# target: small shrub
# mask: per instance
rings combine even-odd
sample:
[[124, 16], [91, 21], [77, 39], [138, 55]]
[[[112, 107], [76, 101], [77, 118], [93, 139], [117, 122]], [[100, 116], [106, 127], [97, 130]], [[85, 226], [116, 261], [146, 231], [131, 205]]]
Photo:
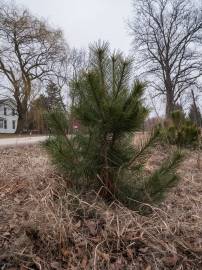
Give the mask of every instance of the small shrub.
[[[108, 44], [105, 43], [91, 48], [90, 53], [89, 67], [87, 71], [81, 73], [78, 79], [72, 82], [74, 90], [75, 104], [71, 110], [75, 117], [83, 128], [72, 136], [67, 136], [66, 131], [68, 128], [68, 119], [64, 114], [56, 112], [49, 115], [49, 125], [54, 134], [46, 144], [56, 162], [68, 175], [77, 188], [87, 188], [100, 190], [100, 195], [108, 199], [115, 199], [117, 198], [128, 205], [129, 199], [126, 190], [133, 190], [130, 196], [134, 199], [137, 195], [139, 200], [144, 201], [148, 197], [156, 196], [156, 191], [159, 186], [159, 193], [164, 193], [171, 183], [176, 177], [172, 169], [177, 162], [173, 162], [171, 166], [164, 166], [156, 171], [149, 177], [144, 174], [144, 165], [148, 157], [148, 153], [159, 135], [158, 129], [140, 146], [135, 146], [133, 142], [134, 136], [134, 132], [141, 130], [142, 125], [148, 113], [148, 109], [143, 105], [143, 97], [145, 86], [142, 82], [136, 81], [132, 84], [130, 82], [132, 67], [132, 63], [131, 59], [125, 58], [119, 53], [111, 55], [109, 51]], [[170, 178], [165, 181], [166, 176]], [[123, 192], [121, 192], [123, 186]]]
[[171, 115], [171, 121], [167, 121], [161, 131], [162, 136], [168, 143], [182, 147], [193, 147], [197, 145], [198, 145], [200, 138], [200, 130], [194, 123], [189, 120], [186, 119], [184, 115], [181, 111], [174, 111]]
[[195, 102], [193, 103], [192, 103], [189, 110], [188, 117], [191, 122], [195, 123], [196, 126], [201, 127], [202, 127], [202, 117], [200, 109], [198, 106], [197, 107]]

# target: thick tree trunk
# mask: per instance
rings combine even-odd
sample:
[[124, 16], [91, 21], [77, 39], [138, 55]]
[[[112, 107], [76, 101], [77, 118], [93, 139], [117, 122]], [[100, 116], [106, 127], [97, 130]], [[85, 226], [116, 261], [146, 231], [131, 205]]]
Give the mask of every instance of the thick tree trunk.
[[14, 97], [16, 101], [17, 106], [18, 118], [18, 122], [16, 132], [16, 134], [20, 134], [24, 131], [23, 130], [27, 128], [27, 119], [28, 103], [28, 99], [30, 96], [31, 89], [31, 85], [29, 81], [25, 86], [23, 90], [24, 97], [21, 101], [19, 97], [20, 95], [20, 90], [17, 84], [17, 87], [16, 85]]
[[18, 118], [18, 122], [16, 132], [14, 133], [19, 134], [21, 134], [23, 132], [24, 126], [24, 119], [20, 118]]
[[167, 68], [166, 77], [165, 85], [166, 89], [166, 118], [170, 118], [171, 114], [173, 111], [175, 107], [174, 96], [174, 92], [172, 84], [172, 80], [171, 80], [169, 68]]
[[18, 119], [17, 128], [15, 133], [18, 134], [24, 133], [23, 132], [27, 127], [27, 125], [26, 112], [18, 111]]
[[26, 117], [24, 116], [19, 116], [18, 121], [17, 128], [15, 133], [18, 134], [24, 133], [23, 132], [26, 128]]
[[175, 106], [174, 101], [172, 97], [172, 96], [167, 93], [166, 106], [166, 118], [170, 118], [171, 114], [174, 110]]

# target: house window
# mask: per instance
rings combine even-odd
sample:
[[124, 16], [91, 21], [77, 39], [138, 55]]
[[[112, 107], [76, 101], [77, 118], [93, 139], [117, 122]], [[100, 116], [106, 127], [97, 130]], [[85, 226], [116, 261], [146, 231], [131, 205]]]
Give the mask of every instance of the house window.
[[4, 107], [4, 115], [7, 115], [7, 109], [8, 108]]
[[4, 129], [7, 129], [7, 120], [4, 120]]
[[3, 129], [3, 120], [0, 120], [0, 129]]
[[12, 116], [15, 116], [15, 109], [12, 109]]
[[15, 129], [16, 127], [16, 121], [14, 119], [12, 122], [12, 128]]

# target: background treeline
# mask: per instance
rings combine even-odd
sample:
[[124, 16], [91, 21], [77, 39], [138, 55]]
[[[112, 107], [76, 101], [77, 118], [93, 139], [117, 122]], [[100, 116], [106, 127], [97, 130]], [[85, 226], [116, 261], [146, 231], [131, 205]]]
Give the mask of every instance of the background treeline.
[[[72, 79], [77, 78], [81, 70], [87, 68], [88, 51], [69, 48], [60, 29], [55, 29], [46, 21], [33, 15], [27, 10], [10, 2], [0, 1], [0, 74], [1, 78], [0, 91], [1, 97], [10, 97], [15, 99], [19, 118], [17, 133], [27, 130], [34, 129], [42, 133], [47, 132], [47, 126], [44, 121], [43, 112], [59, 106], [69, 114], [75, 101]], [[202, 69], [201, 65], [202, 35], [202, 14], [201, 7], [193, 1], [183, 0], [142, 0], [133, 2], [133, 18], [130, 18], [129, 26], [132, 42], [132, 56], [135, 60], [132, 72], [134, 76], [148, 84], [145, 94], [146, 99], [158, 119], [163, 115], [163, 111], [159, 112], [159, 104], [165, 104], [165, 117], [170, 117], [171, 113], [179, 106], [185, 111], [188, 117], [198, 125], [201, 126], [200, 97]], [[51, 104], [55, 98], [56, 104]]]

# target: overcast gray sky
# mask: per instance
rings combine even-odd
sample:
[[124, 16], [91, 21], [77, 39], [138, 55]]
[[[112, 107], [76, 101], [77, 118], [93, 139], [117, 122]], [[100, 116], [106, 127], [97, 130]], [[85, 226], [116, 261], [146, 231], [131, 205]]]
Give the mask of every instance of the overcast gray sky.
[[59, 27], [63, 29], [67, 41], [70, 46], [79, 48], [81, 47], [86, 48], [90, 42], [94, 42], [100, 39], [109, 41], [112, 49], [121, 49], [124, 53], [128, 53], [130, 48], [131, 39], [128, 34], [126, 22], [131, 15], [132, 9], [132, 0], [16, 0], [15, 2], [29, 8], [31, 12], [38, 16], [43, 17], [49, 20], [53, 26]]

